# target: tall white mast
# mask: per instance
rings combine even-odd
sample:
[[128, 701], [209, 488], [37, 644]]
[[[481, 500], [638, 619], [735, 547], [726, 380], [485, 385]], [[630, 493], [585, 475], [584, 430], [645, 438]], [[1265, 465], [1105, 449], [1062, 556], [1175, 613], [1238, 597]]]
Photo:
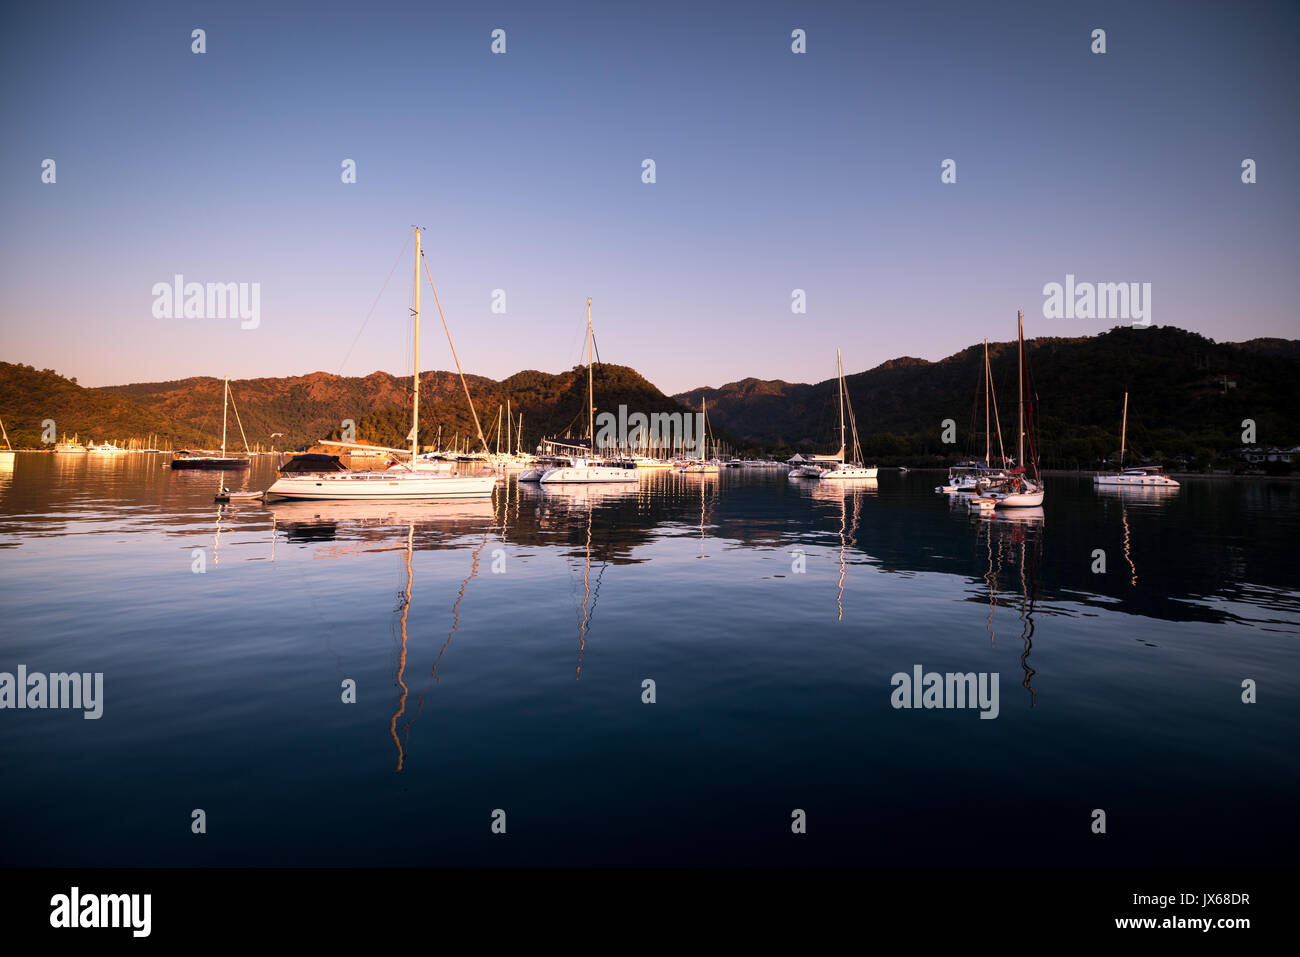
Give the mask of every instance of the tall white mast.
[[702, 415], [700, 441], [701, 441], [701, 451], [700, 456], [701, 464], [705, 461], [707, 449], [707, 413], [706, 400], [702, 393], [701, 402], [702, 400]]
[[591, 454], [594, 458], [596, 452], [594, 425], [594, 381], [592, 367], [592, 335], [591, 312], [591, 298], [587, 297], [587, 320], [589, 371], [589, 432], [591, 447]]
[[421, 230], [415, 226], [414, 307], [414, 351], [413, 374], [413, 411], [411, 439], [411, 468], [415, 469], [415, 461], [418, 454], [419, 394], [420, 315], [420, 272], [421, 250]]
[[1121, 453], [1119, 461], [1119, 469], [1122, 470], [1126, 439], [1126, 423], [1127, 403], [1128, 393], [1126, 392], [1124, 396], [1124, 400], [1122, 422], [1121, 445]]
[[839, 456], [841, 461], [844, 461], [845, 443], [844, 393], [845, 390], [841, 356], [839, 348], [837, 348], [837, 368], [839, 391], [839, 412], [841, 428], [841, 447]]
[[985, 378], [986, 408], [986, 446], [985, 465], [991, 467], [991, 440], [989, 428], [989, 397], [990, 373], [987, 344], [987, 337], [984, 340], [984, 361], [986, 374]]
[[1018, 345], [1019, 349], [1018, 380], [1019, 403], [1018, 408], [1018, 427], [1019, 437], [1017, 465], [1025, 469], [1024, 452], [1024, 397], [1023, 374], [1023, 339], [1022, 316], [1018, 310]]
[[221, 453], [224, 458], [226, 452], [228, 389], [228, 375], [225, 379], [225, 383], [223, 395], [223, 427]]

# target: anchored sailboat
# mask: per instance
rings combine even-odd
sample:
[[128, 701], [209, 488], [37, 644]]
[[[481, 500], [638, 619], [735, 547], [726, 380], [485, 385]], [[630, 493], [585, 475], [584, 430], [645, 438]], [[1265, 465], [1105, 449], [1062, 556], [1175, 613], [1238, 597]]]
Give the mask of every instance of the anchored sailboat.
[[[995, 499], [995, 508], [1034, 508], [1042, 505], [1045, 497], [1045, 491], [1039, 471], [1032, 399], [1028, 421], [1025, 412], [1027, 362], [1024, 347], [1022, 314], [1017, 312], [1019, 357], [1018, 370], [1018, 446], [1017, 465], [1008, 471], [1007, 478], [988, 490], [988, 497]], [[1028, 435], [1030, 452], [1029, 459], [1025, 455], [1025, 443]]]
[[603, 464], [602, 460], [595, 458], [596, 452], [594, 421], [595, 417], [594, 382], [592, 367], [592, 346], [591, 299], [587, 298], [587, 325], [589, 388], [588, 392], [589, 432], [591, 459], [583, 456], [571, 458], [571, 464], [545, 470], [540, 477], [541, 484], [627, 482], [638, 482], [637, 469]]
[[[418, 464], [420, 303], [421, 228], [415, 227], [414, 350], [410, 449], [380, 449], [399, 455], [409, 455], [409, 461], [389, 470], [351, 470], [343, 468], [337, 456], [315, 455], [298, 455], [281, 467], [279, 476], [266, 492], [268, 499], [313, 500], [413, 500], [481, 498], [491, 496], [497, 480], [496, 476], [462, 475], [454, 471], [420, 469]], [[328, 445], [352, 447], [351, 443], [321, 442]], [[369, 449], [381, 448], [373, 446], [358, 446]]]
[[813, 455], [801, 461], [807, 464], [796, 465], [788, 474], [789, 479], [811, 478], [836, 480], [855, 479], [876, 479], [878, 472], [878, 466], [863, 466], [855, 419], [849, 406], [849, 420], [852, 424], [854, 459], [846, 462], [846, 427], [845, 410], [847, 399], [846, 385], [843, 373], [840, 352], [837, 348], [837, 371], [841, 446], [835, 455]]
[[8, 439], [7, 432], [4, 428], [2, 420], [0, 420], [0, 433], [2, 433], [5, 445], [4, 449], [0, 451], [0, 464], [12, 464], [15, 460], [15, 453]]
[[704, 424], [699, 438], [700, 442], [700, 460], [690, 462], [679, 469], [681, 473], [702, 474], [716, 474], [720, 473], [720, 467], [716, 462], [706, 461], [707, 447], [707, 411], [706, 400], [702, 394], [701, 399], [701, 419]]
[[[837, 370], [839, 383], [841, 442], [838, 464], [822, 470], [818, 478], [825, 481], [876, 479], [878, 474], [878, 466], [864, 466], [855, 418], [847, 394], [847, 386], [843, 370], [840, 350], [837, 348]], [[847, 408], [853, 443], [853, 458], [849, 461], [844, 461], [845, 443], [845, 414]]]
[[1146, 465], [1124, 468], [1123, 462], [1125, 453], [1128, 397], [1127, 391], [1124, 396], [1122, 419], [1120, 456], [1117, 471], [1093, 475], [1094, 486], [1113, 486], [1133, 488], [1149, 488], [1154, 487], [1179, 488], [1179, 483], [1163, 474], [1160, 466]]
[[[221, 455], [217, 456], [198, 454], [183, 450], [177, 452], [170, 465], [173, 470], [202, 469], [209, 470], [231, 470], [248, 468], [251, 460], [245, 457], [230, 457], [226, 456], [227, 430], [227, 409], [230, 404], [229, 381], [227, 376], [224, 383]], [[249, 454], [247, 441], [245, 435], [244, 442], [247, 454]], [[244, 435], [241, 421], [240, 426], [241, 436]]]

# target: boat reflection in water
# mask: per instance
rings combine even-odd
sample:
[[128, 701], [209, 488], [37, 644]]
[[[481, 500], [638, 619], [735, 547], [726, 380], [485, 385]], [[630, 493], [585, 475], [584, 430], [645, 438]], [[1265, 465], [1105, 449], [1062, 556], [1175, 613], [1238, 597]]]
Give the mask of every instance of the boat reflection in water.
[[612, 529], [609, 522], [602, 523], [601, 540], [597, 546], [599, 567], [593, 579], [592, 572], [594, 515], [598, 506], [635, 498], [638, 492], [636, 486], [591, 484], [542, 485], [535, 489], [544, 504], [539, 516], [555, 523], [567, 518], [571, 535], [576, 530], [582, 546], [582, 551], [569, 555], [582, 559], [582, 598], [578, 611], [578, 652], [574, 680], [580, 680], [585, 649], [599, 595], [601, 581], [609, 562]]
[[[274, 528], [284, 533], [288, 541], [303, 543], [342, 541], [370, 545], [321, 552], [319, 557], [340, 557], [360, 551], [388, 551], [396, 545], [402, 554], [403, 582], [395, 607], [398, 647], [395, 678], [399, 691], [394, 713], [390, 717], [387, 730], [396, 750], [395, 774], [404, 770], [411, 726], [422, 711], [424, 697], [438, 680], [437, 667], [460, 626], [460, 608], [470, 583], [479, 574], [481, 554], [498, 523], [498, 510], [493, 499], [426, 502], [355, 502], [321, 501], [278, 502], [268, 506], [273, 516]], [[437, 535], [440, 539], [473, 536], [480, 538], [471, 552], [469, 567], [452, 604], [450, 629], [431, 667], [426, 688], [418, 692], [415, 713], [407, 717], [411, 689], [407, 680], [409, 625], [415, 585], [414, 557], [417, 528]]]
[[837, 610], [837, 620], [843, 621], [843, 598], [850, 552], [857, 544], [857, 533], [860, 525], [862, 504], [865, 497], [878, 495], [878, 480], [873, 478], [840, 480], [832, 483], [819, 483], [805, 489], [811, 499], [833, 505], [838, 509], [840, 518], [838, 559], [839, 565], [836, 602]]
[[1029, 694], [1031, 708], [1036, 704], [1036, 691], [1031, 683], [1035, 672], [1029, 662], [1035, 630], [1034, 616], [1041, 568], [1044, 515], [1041, 506], [1004, 511], [971, 513], [977, 529], [977, 542], [984, 544], [985, 558], [984, 582], [988, 609], [986, 628], [991, 646], [995, 645], [994, 612], [998, 606], [1015, 608], [1019, 618], [1023, 646], [1020, 662], [1024, 675], [1022, 685]]
[[1130, 506], [1140, 509], [1145, 508], [1158, 508], [1177, 496], [1180, 490], [1177, 485], [1136, 486], [1126, 485], [1103, 484], [1094, 486], [1096, 493], [1107, 500], [1107, 506], [1117, 499], [1120, 507], [1120, 520], [1122, 531], [1122, 549], [1124, 558], [1130, 572], [1129, 582], [1130, 586], [1137, 586], [1138, 575], [1133, 558], [1133, 541], [1128, 512]]

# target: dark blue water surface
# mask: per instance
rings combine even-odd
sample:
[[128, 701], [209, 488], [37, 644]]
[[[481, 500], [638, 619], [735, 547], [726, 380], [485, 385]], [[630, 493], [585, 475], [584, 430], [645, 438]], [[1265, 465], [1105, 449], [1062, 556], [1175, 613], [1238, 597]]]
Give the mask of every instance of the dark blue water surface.
[[[85, 721], [78, 711], [0, 710], [0, 863], [15, 865], [296, 865], [809, 864], [924, 865], [1283, 864], [1297, 851], [1297, 730], [1300, 726], [1300, 485], [1268, 480], [1189, 480], [1171, 496], [1100, 494], [1087, 478], [1049, 478], [1046, 508], [1016, 517], [976, 517], [933, 490], [938, 474], [882, 472], [878, 483], [837, 488], [788, 482], [783, 472], [728, 470], [719, 476], [646, 473], [637, 487], [548, 490], [506, 483], [484, 504], [213, 504], [218, 476], [168, 471], [158, 456], [75, 457], [23, 454], [0, 478], [0, 670], [104, 672], [104, 717]], [[927, 671], [998, 672], [1000, 715], [991, 721], [968, 709], [894, 709], [890, 676], [919, 664]], [[235, 482], [266, 488], [274, 465], [264, 458]], [[206, 811], [207, 833], [191, 833], [192, 810]], [[1242, 703], [1243, 680], [1257, 682], [1257, 704]], [[807, 834], [791, 833], [793, 810], [806, 812]], [[1106, 834], [1092, 833], [1093, 809], [1106, 811]], [[356, 681], [357, 703], [341, 702], [344, 679]], [[491, 832], [494, 810], [505, 811], [506, 834]], [[642, 703], [644, 679], [655, 681], [656, 703]], [[1095, 549], [1105, 551], [1106, 573], [1093, 573]]]

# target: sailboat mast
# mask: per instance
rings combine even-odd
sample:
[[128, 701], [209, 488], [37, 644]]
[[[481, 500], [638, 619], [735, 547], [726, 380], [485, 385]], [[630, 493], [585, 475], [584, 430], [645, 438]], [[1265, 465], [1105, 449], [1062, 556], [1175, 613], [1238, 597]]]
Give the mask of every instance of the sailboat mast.
[[989, 400], [990, 372], [987, 343], [987, 337], [984, 341], [985, 384], [986, 428], [986, 453], [984, 461], [986, 466], [991, 465], [991, 441], [989, 415], [990, 417]]
[[592, 335], [591, 312], [591, 298], [587, 297], [587, 324], [589, 379], [589, 430], [591, 454], [594, 458], [596, 452], [594, 426], [594, 376], [592, 366]]
[[226, 452], [227, 430], [228, 381], [228, 378], [226, 376], [223, 395], [223, 427], [221, 453], [224, 458]]
[[1019, 396], [1018, 409], [1018, 428], [1019, 438], [1017, 463], [1021, 468], [1025, 468], [1024, 453], [1024, 392], [1023, 375], [1024, 371], [1023, 350], [1023, 338], [1022, 315], [1018, 310], [1018, 347], [1019, 351], [1018, 374], [1018, 392]]
[[414, 340], [412, 425], [411, 438], [411, 452], [412, 460], [411, 467], [415, 469], [415, 460], [418, 454], [419, 396], [420, 313], [420, 272], [421, 250], [421, 230], [416, 226], [415, 231], [414, 296]]
[[841, 441], [840, 458], [843, 462], [845, 447], [844, 391], [845, 391], [841, 354], [837, 347], [837, 370], [839, 390], [839, 413], [841, 429]]
[[1119, 462], [1119, 467], [1122, 471], [1123, 466], [1123, 462], [1126, 440], [1126, 421], [1128, 392], [1126, 392], [1124, 398], [1122, 421], [1121, 444], [1121, 452]]
[[705, 397], [702, 395], [701, 399], [702, 405], [702, 411], [701, 446], [701, 451], [700, 455], [701, 463], [705, 462], [707, 447], [707, 410]]

